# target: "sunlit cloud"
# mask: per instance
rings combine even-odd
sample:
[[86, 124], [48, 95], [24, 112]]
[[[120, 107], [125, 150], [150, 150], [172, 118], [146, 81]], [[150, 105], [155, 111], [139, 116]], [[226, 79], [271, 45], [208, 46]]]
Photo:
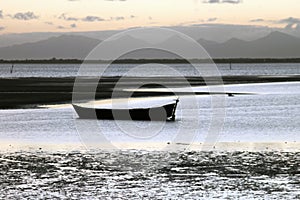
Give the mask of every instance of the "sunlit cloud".
[[50, 25], [54, 25], [53, 22], [45, 22], [45, 24]]
[[259, 19], [253, 19], [248, 22], [264, 22], [265, 20], [261, 18], [257, 18]]
[[66, 27], [59, 25], [61, 26], [57, 26], [58, 29], [66, 29]]
[[61, 30], [68, 29], [72, 29], [77, 28], [77, 26], [74, 22], [73, 24], [71, 24], [68, 26], [64, 26], [60, 25], [55, 28], [59, 29], [63, 29]]
[[[135, 27], [146, 27], [155, 22], [159, 26], [171, 26], [182, 25], [184, 26], [203, 23], [212, 24], [220, 23], [271, 26], [273, 28], [294, 28], [299, 24], [297, 20], [300, 16], [296, 11], [296, 0], [287, 0], [286, 3], [278, 1], [274, 1], [271, 5], [264, 1], [254, 0], [186, 0], [188, 1], [180, 0], [176, 1], [172, 0], [155, 1], [135, 0], [69, 0], [45, 0], [35, 4], [36, 0], [31, 0], [23, 1], [18, 0], [24, 4], [17, 4], [12, 1], [2, 1], [6, 3], [0, 6], [0, 25], [6, 28], [0, 34], [7, 33], [40, 32], [52, 32], [57, 30], [57, 26], [61, 25], [71, 30], [70, 24], [75, 24], [77, 28], [73, 31], [90, 31], [123, 29]], [[24, 24], [25, 20], [31, 20], [29, 24]], [[270, 12], [264, 12], [267, 6]]]
[[111, 20], [120, 21], [121, 20], [125, 20], [125, 17], [119, 16], [117, 17], [111, 17]]
[[98, 16], [87, 16], [82, 18], [76, 17], [71, 17], [66, 15], [68, 14], [64, 13], [57, 18], [59, 19], [67, 21], [77, 21], [92, 22], [110, 21], [119, 21], [127, 19], [132, 19], [137, 17], [133, 15], [132, 15], [128, 17], [121, 16], [111, 17], [106, 19]]
[[222, 3], [226, 3], [237, 4], [242, 2], [242, 0], [223, 0]]
[[105, 21], [106, 20], [102, 18], [97, 16], [86, 16], [86, 17], [82, 19], [82, 21], [89, 22], [101, 21]]
[[73, 17], [69, 17], [65, 14], [67, 13], [64, 13], [62, 14], [57, 18], [62, 19], [68, 21], [77, 21], [80, 19]]
[[282, 19], [277, 21], [275, 21], [275, 23], [282, 24], [286, 24], [286, 27], [284, 28], [289, 29], [298, 29], [300, 26], [300, 18], [289, 17], [289, 18]]
[[206, 22], [212, 22], [217, 21], [218, 18], [210, 18], [206, 20], [208, 21]]
[[24, 21], [37, 19], [40, 17], [36, 15], [32, 12], [26, 12], [22, 13], [20, 12], [18, 13], [17, 13], [13, 15], [7, 15], [9, 16], [13, 19], [22, 20], [26, 20]]
[[238, 4], [242, 2], [242, 0], [204, 0], [203, 3], [215, 4], [224, 3], [234, 4]]
[[199, 23], [203, 23], [207, 24], [208, 22], [208, 24], [218, 21], [219, 19], [215, 17], [212, 18], [204, 19], [195, 20], [187, 21], [180, 23], [176, 24], [179, 26], [180, 26], [195, 25], [193, 24], [199, 25]]
[[282, 19], [276, 22], [278, 23], [285, 24], [286, 23], [291, 24], [289, 23], [295, 24], [296, 23], [300, 23], [300, 18], [289, 17], [289, 18]]
[[73, 28], [77, 28], [77, 25], [75, 24], [71, 24], [70, 27]]

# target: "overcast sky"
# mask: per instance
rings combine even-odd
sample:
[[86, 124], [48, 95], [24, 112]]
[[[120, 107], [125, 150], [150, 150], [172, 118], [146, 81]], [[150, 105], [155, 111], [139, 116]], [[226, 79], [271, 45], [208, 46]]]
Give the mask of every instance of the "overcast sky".
[[10, 0], [0, 2], [0, 34], [11, 33], [42, 32], [62, 32], [127, 29], [133, 27], [156, 26], [186, 26], [196, 24], [220, 24], [253, 25], [292, 29], [300, 28], [300, 5], [299, 0], [193, 0]]

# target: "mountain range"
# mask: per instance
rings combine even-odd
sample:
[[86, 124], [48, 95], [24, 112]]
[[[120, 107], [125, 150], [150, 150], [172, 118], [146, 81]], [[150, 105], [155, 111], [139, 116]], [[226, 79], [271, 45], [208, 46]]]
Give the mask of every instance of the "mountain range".
[[[213, 58], [291, 58], [300, 57], [300, 38], [276, 31], [262, 38], [251, 41], [246, 41], [234, 38], [222, 43], [201, 39], [197, 41], [209, 54]], [[74, 59], [83, 59], [102, 41], [97, 39], [76, 35], [60, 35], [36, 42], [15, 45], [0, 48], [0, 59], [8, 60], [21, 59], [49, 59], [53, 58]], [[147, 46], [147, 42], [127, 35], [126, 37], [113, 40], [105, 44], [106, 53], [100, 59], [109, 59], [109, 55], [114, 52], [120, 45], [135, 48], [142, 46]], [[138, 52], [124, 56], [124, 58], [141, 59], [151, 59], [155, 58], [159, 59], [166, 58], [178, 58], [173, 54], [165, 52], [161, 52], [148, 50], [142, 50]], [[189, 51], [188, 46], [183, 44], [181, 37], [174, 36], [167, 39], [160, 44], [163, 46], [181, 49], [181, 51]]]
[[223, 43], [219, 44], [220, 43], [215, 44], [211, 43], [203, 43], [204, 48], [209, 52], [212, 57], [217, 58], [291, 58], [300, 57], [300, 38], [276, 31], [271, 33], [264, 37], [256, 40], [250, 41], [245, 41], [233, 38]]

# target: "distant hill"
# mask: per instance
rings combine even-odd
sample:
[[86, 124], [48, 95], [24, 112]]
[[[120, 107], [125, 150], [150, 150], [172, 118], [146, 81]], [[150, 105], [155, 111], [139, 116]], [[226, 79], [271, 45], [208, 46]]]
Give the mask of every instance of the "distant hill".
[[85, 57], [93, 48], [101, 42], [99, 40], [86, 37], [82, 36], [66, 35], [56, 37], [52, 37], [48, 39], [39, 41], [34, 43], [28, 43], [0, 48], [0, 58], [3, 59], [47, 59], [55, 57], [58, 58], [76, 58], [81, 59]]
[[205, 48], [210, 54], [213, 58], [285, 58], [300, 57], [300, 38], [289, 35], [284, 33], [278, 32], [273, 32], [265, 37], [252, 41], [245, 41], [233, 38], [223, 43], [215, 45], [210, 45], [202, 44]]
[[[262, 38], [252, 41], [244, 41], [239, 39], [233, 38], [223, 43], [219, 43], [202, 39], [197, 40], [213, 58], [285, 58], [300, 57], [300, 38], [295, 37], [281, 32], [272, 32], [272, 33]], [[54, 58], [83, 59], [102, 41], [87, 37], [75, 35], [62, 35], [57, 37], [52, 37], [48, 39], [36, 42], [4, 47], [0, 47], [0, 59], [49, 59]], [[126, 36], [120, 40], [115, 40], [106, 44], [105, 48], [106, 50], [102, 58], [109, 59], [109, 55], [115, 52], [120, 45], [127, 46], [131, 48], [137, 48], [140, 46], [147, 46], [147, 42], [138, 39], [130, 36]], [[151, 59], [155, 58], [160, 59], [165, 58], [169, 59], [174, 58], [178, 58], [178, 56], [169, 53], [150, 50], [143, 50], [125, 56], [122, 58], [130, 58], [137, 59], [146, 58]], [[162, 42], [160, 45], [167, 48], [170, 47], [177, 48], [182, 52], [190, 51], [193, 52], [185, 42], [179, 37], [174, 36]], [[193, 56], [197, 57], [197, 51]]]

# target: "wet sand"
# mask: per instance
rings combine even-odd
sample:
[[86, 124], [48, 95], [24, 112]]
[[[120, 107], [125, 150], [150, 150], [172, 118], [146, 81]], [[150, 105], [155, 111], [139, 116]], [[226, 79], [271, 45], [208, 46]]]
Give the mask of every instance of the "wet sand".
[[[37, 107], [37, 105], [46, 104], [70, 103], [72, 100], [72, 95], [75, 78], [0, 78], [0, 109]], [[215, 82], [215, 77], [208, 77], [205, 82], [203, 78], [195, 77], [178, 78], [174, 77], [147, 78], [141, 77], [128, 77], [120, 87], [126, 89], [134, 87], [137, 83], [146, 82], [158, 82], [167, 87], [186, 87], [186, 79], [191, 86], [200, 86], [205, 85], [208, 80], [208, 84], [219, 84], [219, 82]], [[289, 76], [226, 76], [222, 77], [224, 84], [260, 83], [294, 81], [300, 81], [300, 75], [293, 75]], [[95, 98], [98, 99], [104, 99], [111, 98], [113, 88], [120, 78], [121, 77], [104, 77], [100, 80]], [[98, 82], [98, 78], [80, 78], [80, 85], [82, 92], [86, 88], [90, 88], [90, 83]], [[141, 96], [153, 96], [172, 95], [172, 93], [146, 92], [141, 92], [132, 95], [136, 97]], [[117, 94], [121, 97], [127, 97], [128, 92], [124, 91], [121, 91]], [[160, 87], [157, 85], [148, 85], [145, 87]], [[197, 95], [206, 95], [209, 93], [197, 93]]]
[[80, 152], [52, 153], [40, 151], [33, 153], [23, 151], [12, 153], [0, 154], [0, 171], [1, 175], [0, 188], [0, 198], [13, 199], [33, 198], [38, 199], [145, 199], [300, 199], [300, 179], [299, 162], [300, 156], [299, 152], [243, 152], [239, 151], [231, 152], [197, 152], [193, 151], [183, 152], [158, 152], [136, 151], [114, 151]]

